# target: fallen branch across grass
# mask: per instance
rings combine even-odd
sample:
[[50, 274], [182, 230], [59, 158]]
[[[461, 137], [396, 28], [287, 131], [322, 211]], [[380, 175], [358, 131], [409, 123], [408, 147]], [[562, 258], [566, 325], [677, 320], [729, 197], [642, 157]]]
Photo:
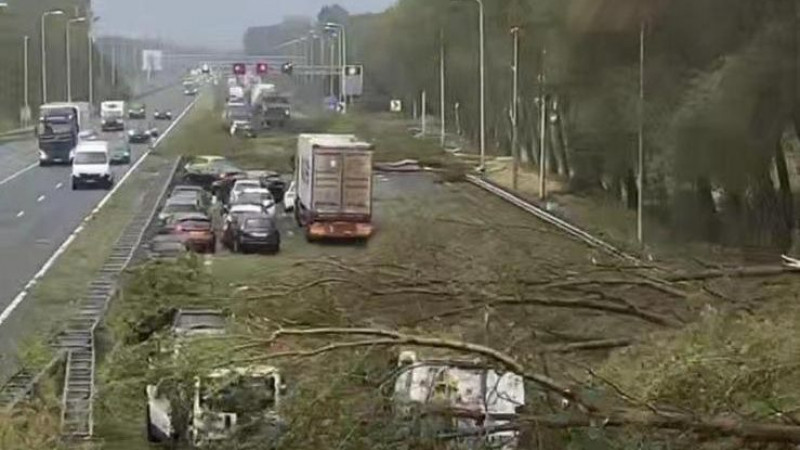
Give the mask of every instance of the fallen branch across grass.
[[725, 269], [714, 269], [696, 272], [672, 274], [664, 277], [665, 281], [677, 282], [700, 281], [717, 278], [748, 278], [777, 276], [785, 274], [800, 274], [800, 268], [775, 265], [773, 266], [744, 267]]
[[[488, 361], [487, 368], [496, 365], [519, 375], [549, 392], [557, 394], [567, 401], [561, 405], [577, 405], [579, 410], [548, 415], [533, 415], [522, 411], [518, 414], [492, 415], [495, 420], [506, 420], [510, 423], [499, 428], [487, 428], [479, 427], [475, 430], [476, 435], [484, 435], [500, 431], [523, 431], [540, 427], [557, 429], [592, 428], [625, 428], [673, 430], [691, 432], [710, 437], [737, 437], [751, 441], [764, 442], [800, 443], [800, 425], [751, 422], [730, 417], [703, 417], [693, 414], [654, 408], [617, 408], [605, 410], [593, 402], [587, 400], [574, 390], [544, 374], [532, 372], [514, 357], [486, 346], [455, 340], [414, 335], [389, 330], [366, 328], [317, 328], [313, 329], [279, 329], [271, 332], [267, 338], [251, 342], [247, 347], [270, 347], [282, 338], [297, 338], [356, 337], [361, 339], [353, 341], [338, 341], [307, 350], [294, 350], [277, 352], [234, 362], [235, 364], [261, 362], [281, 358], [308, 358], [336, 351], [365, 347], [408, 345], [444, 349], [481, 356]], [[478, 423], [483, 423], [486, 415], [480, 411], [451, 408], [423, 411], [427, 415], [441, 415], [474, 419]], [[448, 439], [443, 434], [439, 439]], [[454, 438], [465, 436], [461, 433]]]

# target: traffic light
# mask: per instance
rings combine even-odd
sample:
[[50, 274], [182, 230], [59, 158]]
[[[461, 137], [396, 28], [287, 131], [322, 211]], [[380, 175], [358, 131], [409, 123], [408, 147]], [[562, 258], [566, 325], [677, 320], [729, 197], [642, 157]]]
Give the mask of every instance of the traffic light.
[[258, 75], [264, 75], [268, 73], [268, 67], [267, 63], [258, 63], [256, 66], [256, 71]]
[[289, 75], [293, 73], [294, 66], [292, 62], [287, 62], [282, 65], [282, 73]]
[[233, 73], [236, 75], [245, 75], [246, 73], [246, 65], [243, 63], [237, 63], [233, 65]]

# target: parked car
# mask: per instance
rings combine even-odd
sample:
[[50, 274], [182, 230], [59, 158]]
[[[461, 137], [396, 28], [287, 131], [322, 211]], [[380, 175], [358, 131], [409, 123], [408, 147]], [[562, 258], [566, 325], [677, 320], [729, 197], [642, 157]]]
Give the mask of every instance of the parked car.
[[169, 111], [165, 111], [155, 110], [154, 115], [155, 116], [153, 116], [155, 120], [172, 120], [172, 113]]
[[184, 166], [184, 170], [188, 172], [197, 171], [211, 167], [213, 164], [226, 161], [226, 158], [221, 156], [205, 155], [201, 155], [199, 156], [193, 156], [189, 158]]
[[214, 233], [212, 221], [206, 214], [193, 212], [191, 213], [178, 213], [174, 214], [168, 219], [164, 229], [165, 232], [178, 236], [188, 249], [198, 252], [209, 253], [215, 253], [216, 249], [216, 237]]
[[112, 165], [127, 164], [131, 164], [131, 149], [130, 144], [124, 141], [121, 141], [114, 144], [111, 149], [110, 156], [110, 161]]
[[257, 205], [261, 207], [264, 212], [270, 215], [275, 215], [276, 209], [276, 202], [271, 193], [266, 188], [260, 188], [252, 189], [248, 188], [238, 195], [235, 201], [230, 204], [233, 206], [247, 204]]
[[295, 182], [291, 182], [285, 194], [283, 199], [283, 203], [284, 211], [290, 212], [294, 210], [295, 203], [297, 196], [296, 186]]
[[204, 209], [196, 197], [182, 197], [178, 196], [169, 198], [159, 214], [158, 219], [161, 226], [165, 226], [170, 218], [175, 214], [188, 213], [202, 213]]
[[237, 253], [241, 252], [246, 253], [253, 251], [265, 251], [272, 254], [278, 253], [280, 249], [281, 237], [274, 217], [264, 213], [258, 214], [250, 214], [238, 216], [231, 225], [232, 241], [232, 250]]
[[237, 197], [247, 189], [257, 189], [262, 187], [260, 180], [250, 179], [240, 179], [235, 181], [231, 190], [228, 202], [232, 204], [236, 202]]
[[196, 196], [201, 202], [202, 206], [207, 209], [210, 205], [211, 201], [210, 196], [201, 186], [187, 185], [176, 185], [172, 190], [171, 197], [181, 196], [192, 195]]
[[223, 225], [221, 239], [222, 244], [227, 247], [233, 249], [233, 224], [237, 222], [242, 217], [250, 215], [254, 215], [257, 216], [263, 214], [263, 209], [259, 205], [245, 204], [233, 206], [226, 212], [223, 221]]
[[160, 260], [170, 260], [179, 258], [187, 252], [187, 249], [185, 244], [180, 237], [167, 234], [165, 235], [157, 235], [149, 242], [148, 254], [149, 258]]

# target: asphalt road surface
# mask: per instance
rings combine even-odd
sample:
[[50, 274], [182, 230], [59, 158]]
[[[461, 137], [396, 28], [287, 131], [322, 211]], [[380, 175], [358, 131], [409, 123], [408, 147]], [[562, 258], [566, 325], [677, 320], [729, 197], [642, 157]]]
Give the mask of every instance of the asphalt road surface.
[[[0, 315], [60, 246], [109, 192], [102, 189], [72, 191], [70, 182], [71, 166], [38, 167], [38, 148], [34, 140], [0, 144], [0, 233], [0, 311]], [[176, 86], [139, 100], [147, 105], [148, 119], [128, 122], [156, 126], [163, 132], [171, 122], [151, 120], [154, 109], [171, 110], [175, 119], [194, 99], [184, 96], [180, 87]], [[13, 345], [14, 337], [5, 332], [8, 324], [15, 322], [13, 311], [6, 321], [0, 324], [0, 366]], [[148, 145], [132, 145], [132, 160], [130, 165], [115, 166], [115, 180], [119, 180], [147, 150]], [[101, 133], [100, 139], [112, 141], [127, 138], [123, 132], [115, 133]], [[99, 119], [95, 119], [94, 127], [99, 131]]]

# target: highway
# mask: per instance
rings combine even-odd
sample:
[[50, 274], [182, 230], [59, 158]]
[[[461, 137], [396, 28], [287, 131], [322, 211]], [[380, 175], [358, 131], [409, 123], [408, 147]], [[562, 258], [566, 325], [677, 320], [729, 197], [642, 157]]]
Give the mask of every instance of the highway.
[[[19, 312], [16, 308], [21, 305], [12, 304], [26, 285], [40, 270], [63, 243], [109, 192], [102, 189], [72, 191], [70, 182], [71, 166], [39, 167], [37, 146], [35, 140], [0, 143], [0, 238], [0, 335], [0, 362], [18, 345], [19, 324], [15, 317]], [[151, 120], [154, 109], [169, 109], [176, 119], [194, 98], [184, 96], [180, 87], [176, 86], [137, 100], [146, 104], [148, 109], [148, 119], [128, 122], [153, 124], [163, 132], [172, 122]], [[148, 149], [147, 145], [132, 145], [132, 160], [130, 165], [115, 166], [115, 178], [118, 182], [124, 175]], [[101, 139], [112, 141], [127, 138], [121, 133], [101, 133]], [[99, 131], [99, 118], [94, 120], [93, 126]]]

